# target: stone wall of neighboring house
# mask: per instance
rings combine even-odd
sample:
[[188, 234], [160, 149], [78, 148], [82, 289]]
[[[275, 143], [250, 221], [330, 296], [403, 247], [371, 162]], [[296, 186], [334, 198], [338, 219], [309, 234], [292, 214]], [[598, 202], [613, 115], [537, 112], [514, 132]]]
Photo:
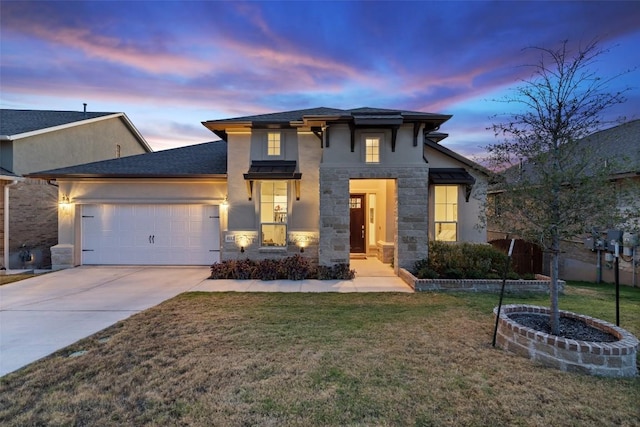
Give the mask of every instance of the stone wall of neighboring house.
[[[58, 218], [58, 188], [42, 180], [27, 179], [9, 190], [9, 224], [10, 236], [9, 243], [10, 257], [9, 269], [42, 268], [51, 266], [51, 260], [50, 247], [57, 244]], [[23, 256], [25, 249], [29, 253], [30, 257]]]

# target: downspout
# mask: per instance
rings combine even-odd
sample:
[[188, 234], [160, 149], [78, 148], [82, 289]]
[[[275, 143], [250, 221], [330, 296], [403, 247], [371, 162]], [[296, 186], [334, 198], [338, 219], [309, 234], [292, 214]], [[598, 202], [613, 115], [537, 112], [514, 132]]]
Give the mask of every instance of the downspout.
[[3, 256], [4, 254], [3, 264], [8, 271], [9, 267], [9, 191], [10, 187], [14, 187], [20, 181], [14, 180], [9, 184], [4, 185], [4, 239], [3, 245], [4, 249]]

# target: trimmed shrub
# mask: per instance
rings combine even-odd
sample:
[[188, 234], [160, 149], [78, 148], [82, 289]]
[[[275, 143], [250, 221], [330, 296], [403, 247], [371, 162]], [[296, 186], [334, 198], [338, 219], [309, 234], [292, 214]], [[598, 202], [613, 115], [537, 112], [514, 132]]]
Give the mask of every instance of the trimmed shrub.
[[[455, 244], [436, 241], [431, 241], [429, 245], [429, 258], [417, 261], [412, 272], [417, 278], [426, 279], [446, 278], [451, 279], [494, 279], [502, 277], [507, 256], [490, 245], [486, 244], [463, 243]], [[511, 265], [508, 272], [508, 278], [519, 278], [512, 269]]]
[[352, 280], [355, 276], [355, 270], [349, 269], [349, 264], [342, 263], [331, 266], [319, 266], [317, 270], [317, 278], [321, 280]]
[[303, 280], [309, 278], [312, 269], [311, 264], [308, 259], [297, 254], [293, 256], [282, 260], [283, 268], [287, 279], [292, 280]]
[[349, 269], [349, 264], [338, 264], [331, 266], [323, 266], [315, 267], [308, 259], [297, 254], [283, 259], [267, 259], [255, 261], [249, 259], [241, 260], [228, 260], [211, 265], [211, 279], [231, 279], [242, 280], [247, 279], [274, 280], [280, 280], [284, 279], [293, 280], [315, 279], [326, 280], [352, 280], [355, 276], [355, 270]]

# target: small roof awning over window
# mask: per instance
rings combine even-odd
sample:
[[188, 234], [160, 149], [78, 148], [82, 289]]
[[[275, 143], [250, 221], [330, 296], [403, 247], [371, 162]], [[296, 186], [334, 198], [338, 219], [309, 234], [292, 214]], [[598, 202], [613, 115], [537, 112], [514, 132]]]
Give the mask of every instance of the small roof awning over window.
[[465, 185], [466, 192], [465, 199], [468, 202], [473, 187], [476, 181], [474, 177], [467, 172], [464, 168], [430, 168], [429, 173], [429, 183], [436, 185]]
[[301, 173], [296, 172], [296, 161], [280, 161], [252, 161], [251, 165], [248, 172], [244, 174], [245, 180], [255, 180], [284, 179], [294, 179], [298, 180], [301, 179]]
[[443, 185], [450, 184], [464, 184], [471, 185], [475, 184], [475, 178], [468, 173], [464, 168], [430, 168], [429, 173], [429, 180], [431, 184]]
[[253, 184], [255, 180], [294, 180], [295, 186], [296, 200], [300, 200], [300, 182], [302, 174], [296, 171], [297, 165], [296, 161], [275, 160], [271, 161], [252, 161], [251, 165], [247, 173], [243, 174], [247, 185], [248, 200], [252, 200], [253, 190]]

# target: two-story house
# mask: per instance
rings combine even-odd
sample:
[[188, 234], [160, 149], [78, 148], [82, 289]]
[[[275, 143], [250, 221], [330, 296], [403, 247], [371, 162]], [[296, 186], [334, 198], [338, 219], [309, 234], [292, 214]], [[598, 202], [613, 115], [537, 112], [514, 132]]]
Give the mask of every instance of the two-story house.
[[486, 188], [487, 174], [482, 167], [438, 144], [445, 136], [438, 128], [452, 116], [420, 112], [367, 108], [349, 109], [317, 108], [202, 122], [223, 140], [215, 142], [34, 174], [39, 178], [57, 180], [66, 212], [60, 219], [60, 243], [54, 250], [58, 255], [58, 267], [86, 264], [209, 264], [218, 260], [244, 258], [278, 258], [300, 253], [323, 265], [349, 262], [350, 257], [374, 256], [399, 268], [411, 268], [416, 260], [426, 258], [429, 240], [486, 242], [485, 230], [478, 226]]
[[24, 178], [31, 172], [150, 152], [151, 148], [124, 113], [88, 112], [84, 111], [64, 111], [0, 109], [0, 224], [0, 264], [5, 268], [43, 268], [51, 265], [49, 248], [57, 243], [58, 217], [58, 189], [54, 182], [35, 178]]

